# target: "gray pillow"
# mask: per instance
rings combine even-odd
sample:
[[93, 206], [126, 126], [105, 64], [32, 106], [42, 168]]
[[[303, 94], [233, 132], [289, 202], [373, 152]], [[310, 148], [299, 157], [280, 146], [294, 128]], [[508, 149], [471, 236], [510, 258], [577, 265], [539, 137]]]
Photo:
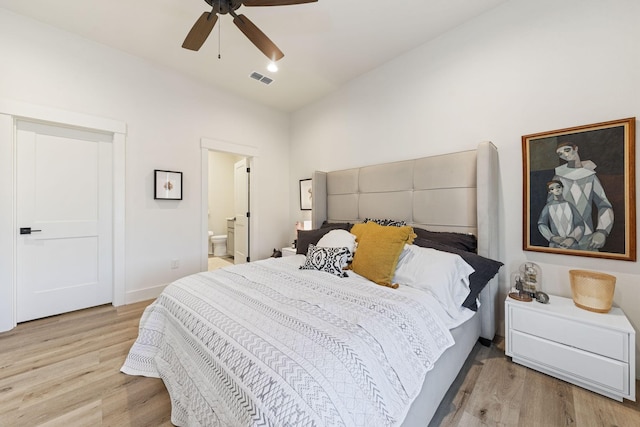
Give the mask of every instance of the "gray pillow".
[[414, 227], [414, 231], [418, 238], [422, 238], [461, 250], [476, 253], [477, 251], [477, 239], [475, 235], [455, 232], [441, 232], [431, 231], [417, 227]]
[[352, 228], [353, 224], [346, 222], [329, 222], [325, 220], [321, 225], [321, 228], [342, 229], [349, 231]]

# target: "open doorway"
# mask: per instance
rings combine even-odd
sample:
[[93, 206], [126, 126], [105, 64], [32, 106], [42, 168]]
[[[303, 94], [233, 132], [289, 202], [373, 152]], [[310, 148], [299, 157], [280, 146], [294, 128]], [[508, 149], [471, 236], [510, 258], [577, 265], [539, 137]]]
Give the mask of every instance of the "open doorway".
[[235, 226], [236, 222], [234, 168], [235, 164], [241, 161], [246, 161], [246, 157], [230, 153], [209, 150], [208, 157], [208, 198], [207, 202], [208, 248], [208, 271], [234, 264], [235, 236]]
[[202, 188], [202, 219], [201, 223], [202, 245], [201, 271], [207, 271], [211, 268], [250, 261], [250, 247], [253, 218], [250, 213], [250, 171], [258, 152], [258, 148], [202, 138], [201, 142]]

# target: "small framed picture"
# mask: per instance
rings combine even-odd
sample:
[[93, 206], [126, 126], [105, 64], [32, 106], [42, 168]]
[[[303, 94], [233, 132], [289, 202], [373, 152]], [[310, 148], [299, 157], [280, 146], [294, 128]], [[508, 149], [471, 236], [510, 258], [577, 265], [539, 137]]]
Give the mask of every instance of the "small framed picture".
[[312, 179], [304, 179], [299, 181], [300, 195], [300, 210], [312, 210]]
[[182, 172], [162, 170], [154, 170], [154, 199], [163, 200], [182, 200]]

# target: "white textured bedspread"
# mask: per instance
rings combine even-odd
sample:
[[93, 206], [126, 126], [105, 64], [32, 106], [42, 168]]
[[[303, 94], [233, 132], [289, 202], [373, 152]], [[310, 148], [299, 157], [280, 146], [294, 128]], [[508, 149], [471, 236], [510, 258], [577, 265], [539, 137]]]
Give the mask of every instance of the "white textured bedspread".
[[351, 272], [349, 278], [339, 278], [328, 273], [298, 269], [300, 256], [254, 262], [185, 277], [168, 286], [142, 316], [139, 335], [122, 368], [123, 373], [162, 378], [172, 399], [172, 422], [179, 426], [396, 426], [402, 423], [412, 402], [419, 392], [426, 374], [444, 350], [453, 344], [453, 338], [437, 314], [442, 310], [434, 299], [426, 293], [404, 287], [395, 290], [376, 285]]

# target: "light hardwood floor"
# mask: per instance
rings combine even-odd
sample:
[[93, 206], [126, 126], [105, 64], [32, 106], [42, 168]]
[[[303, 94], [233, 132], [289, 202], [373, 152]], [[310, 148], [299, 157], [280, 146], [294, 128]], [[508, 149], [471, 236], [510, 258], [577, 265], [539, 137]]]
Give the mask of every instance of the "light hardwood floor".
[[[464, 367], [445, 397], [429, 426], [466, 427], [482, 426], [555, 427], [567, 426], [586, 427], [640, 427], [640, 404], [626, 400], [621, 403], [514, 363], [504, 353], [504, 337], [496, 337], [492, 346], [488, 348], [477, 343]], [[638, 395], [640, 381], [636, 381], [636, 395]]]
[[234, 258], [228, 257], [217, 257], [209, 256], [208, 261], [208, 271], [216, 270], [217, 269], [232, 265], [234, 264], [233, 259]]
[[137, 336], [139, 319], [143, 310], [150, 302], [145, 302], [121, 307], [103, 306], [20, 324], [12, 331], [0, 334], [0, 427], [60, 426], [170, 426], [170, 400], [161, 380], [123, 375], [119, 370], [130, 347]]
[[[137, 327], [142, 311], [150, 302], [144, 302], [118, 308], [103, 306], [21, 324], [12, 331], [0, 334], [0, 427], [63, 426], [123, 426], [171, 426], [169, 397], [161, 380], [123, 375], [119, 370], [130, 347], [137, 335]], [[498, 338], [490, 348], [477, 345], [460, 375], [443, 401], [430, 426], [545, 426], [610, 426], [627, 427], [640, 426], [640, 405], [629, 401], [620, 403], [512, 363], [504, 354], [504, 340]]]

